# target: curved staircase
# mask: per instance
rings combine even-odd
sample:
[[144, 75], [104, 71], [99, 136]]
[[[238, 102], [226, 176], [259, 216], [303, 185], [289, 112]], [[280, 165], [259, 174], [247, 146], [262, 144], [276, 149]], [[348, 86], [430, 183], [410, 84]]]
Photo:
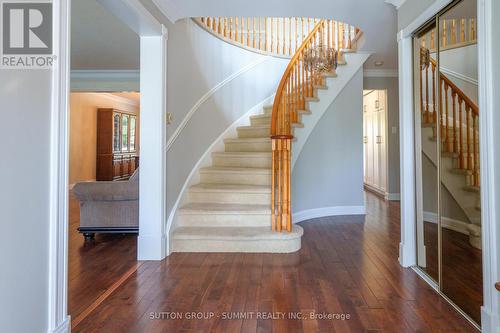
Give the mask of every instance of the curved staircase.
[[[177, 210], [172, 235], [171, 251], [176, 252], [259, 252], [282, 253], [294, 252], [300, 249], [303, 230], [298, 224], [288, 228], [286, 232], [277, 232], [273, 221], [276, 216], [275, 198], [276, 194], [273, 173], [276, 173], [272, 139], [270, 135], [276, 102], [272, 105], [263, 106], [262, 113], [250, 116], [248, 125], [237, 127], [237, 137], [224, 138], [224, 151], [211, 152], [212, 162], [210, 166], [199, 169], [199, 183], [190, 187], [185, 195], [184, 205]], [[346, 25], [344, 30], [335, 30], [344, 25], [330, 20], [313, 20], [300, 18], [270, 19], [259, 19], [258, 22], [267, 22], [262, 30], [267, 34], [262, 36], [258, 31], [243, 35], [237, 24], [255, 22], [242, 18], [235, 19], [221, 18], [204, 18], [196, 20], [204, 28], [231, 43], [249, 48], [253, 45], [257, 52], [284, 57], [289, 56], [296, 50], [293, 60], [297, 52], [302, 52], [304, 43], [311, 47], [311, 40], [320, 32], [329, 40], [343, 41], [344, 49], [353, 47], [358, 30]], [[310, 114], [309, 103], [319, 102], [317, 90], [328, 89], [326, 78], [333, 79], [336, 73], [325, 73], [322, 78], [303, 77], [300, 84], [295, 85], [295, 91], [308, 91], [308, 95], [302, 93], [300, 108], [296, 108], [289, 133], [293, 134], [294, 128], [301, 127], [301, 117]], [[293, 92], [290, 90], [276, 95], [292, 98]], [[303, 33], [293, 42], [292, 31]], [[278, 35], [266, 35], [274, 30]]]
[[[422, 45], [420, 54], [421, 72], [420, 100], [422, 113], [421, 128], [422, 152], [436, 168], [439, 164], [437, 159], [440, 155], [441, 169], [441, 182], [461, 209], [467, 218], [466, 231], [469, 235], [469, 243], [476, 248], [481, 249], [481, 213], [479, 150], [479, 109], [475, 103], [442, 72], [439, 76], [439, 82], [436, 88], [437, 68], [437, 63], [430, 55], [430, 51]], [[439, 127], [441, 142], [436, 144]], [[438, 102], [442, 111], [440, 115], [436, 112], [438, 108]], [[440, 94], [441, 101], [436, 100]], [[439, 155], [437, 150], [438, 145], [440, 150]], [[440, 93], [436, 94], [439, 88]]]

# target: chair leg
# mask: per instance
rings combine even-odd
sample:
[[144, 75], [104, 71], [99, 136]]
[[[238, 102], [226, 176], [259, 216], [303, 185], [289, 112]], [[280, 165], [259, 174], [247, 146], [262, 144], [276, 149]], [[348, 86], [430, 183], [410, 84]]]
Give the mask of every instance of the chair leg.
[[83, 233], [83, 234], [85, 241], [91, 241], [95, 239], [95, 233]]

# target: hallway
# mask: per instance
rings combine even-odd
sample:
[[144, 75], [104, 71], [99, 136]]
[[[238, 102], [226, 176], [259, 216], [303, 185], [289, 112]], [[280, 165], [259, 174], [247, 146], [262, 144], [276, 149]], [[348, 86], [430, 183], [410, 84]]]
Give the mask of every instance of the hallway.
[[[290, 254], [174, 253], [162, 262], [142, 262], [137, 271], [72, 331], [81, 332], [258, 332], [470, 332], [477, 331], [426, 284], [413, 270], [400, 267], [397, 261], [400, 234], [398, 202], [385, 202], [372, 194], [366, 193], [367, 216], [345, 216], [322, 218], [312, 222], [301, 223], [305, 231], [300, 252]], [[285, 319], [268, 319], [263, 317], [273, 315], [280, 318], [284, 312]], [[197, 320], [189, 319], [195, 314], [208, 318]], [[302, 312], [302, 320], [289, 318]], [[330, 315], [338, 318], [321, 318]]]

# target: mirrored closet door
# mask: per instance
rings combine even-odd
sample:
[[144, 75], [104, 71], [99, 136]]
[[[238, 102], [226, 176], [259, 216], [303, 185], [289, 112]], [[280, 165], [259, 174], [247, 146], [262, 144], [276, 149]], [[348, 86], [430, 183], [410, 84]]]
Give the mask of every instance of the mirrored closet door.
[[417, 215], [417, 255], [419, 268], [434, 281], [441, 293], [457, 306], [472, 321], [480, 326], [480, 308], [482, 304], [481, 219], [479, 153], [480, 144], [479, 137], [477, 30], [477, 0], [456, 1], [414, 35], [415, 141]]

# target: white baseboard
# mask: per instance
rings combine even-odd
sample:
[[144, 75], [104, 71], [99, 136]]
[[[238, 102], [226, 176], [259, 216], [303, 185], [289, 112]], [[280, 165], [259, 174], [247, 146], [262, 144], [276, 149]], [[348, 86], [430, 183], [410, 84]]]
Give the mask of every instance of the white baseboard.
[[163, 260], [168, 254], [168, 244], [166, 235], [141, 235], [140, 232], [137, 241], [138, 245], [137, 260]]
[[481, 309], [481, 320], [482, 332], [500, 333], [500, 316], [490, 311], [484, 306], [482, 306]]
[[51, 333], [70, 333], [70, 322], [71, 324], [70, 316], [68, 316], [55, 328], [50, 330], [50, 329], [46, 332]]
[[[469, 236], [469, 232], [467, 230], [467, 226], [469, 223], [446, 217], [442, 217], [442, 224], [444, 228], [458, 232]], [[437, 224], [438, 219], [437, 218], [437, 214], [435, 213], [423, 211], [423, 219], [424, 221]]]
[[293, 223], [296, 223], [316, 218], [332, 216], [349, 215], [365, 215], [365, 206], [335, 206], [333, 207], [326, 207], [311, 209], [293, 213]]
[[400, 193], [386, 193], [385, 196], [386, 200], [393, 201], [400, 201]]

